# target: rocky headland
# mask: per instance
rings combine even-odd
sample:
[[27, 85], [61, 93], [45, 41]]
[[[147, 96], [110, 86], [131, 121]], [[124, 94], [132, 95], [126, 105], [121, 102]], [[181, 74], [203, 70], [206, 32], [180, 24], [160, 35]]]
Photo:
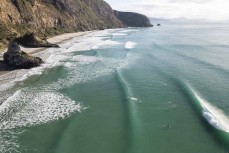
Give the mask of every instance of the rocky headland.
[[120, 20], [125, 27], [150, 27], [154, 26], [150, 23], [150, 19], [146, 16], [142, 14], [131, 12], [122, 12], [114, 10], [114, 13], [116, 17]]

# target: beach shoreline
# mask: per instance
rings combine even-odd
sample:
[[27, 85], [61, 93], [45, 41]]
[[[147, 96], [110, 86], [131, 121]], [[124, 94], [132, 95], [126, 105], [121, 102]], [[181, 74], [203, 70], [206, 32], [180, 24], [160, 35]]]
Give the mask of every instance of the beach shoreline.
[[[86, 32], [81, 32], [71, 33], [67, 33], [55, 36], [47, 39], [48, 42], [53, 44], [57, 44], [59, 45], [65, 42], [74, 38], [79, 37], [90, 33], [93, 31], [88, 31]], [[27, 53], [41, 58], [45, 61], [50, 55], [51, 54], [45, 51], [48, 49], [50, 48], [25, 48], [21, 46], [20, 45], [21, 50], [27, 52]], [[3, 56], [4, 52], [3, 52], [0, 54], [0, 76], [2, 76], [9, 73], [19, 69], [7, 65], [2, 62], [1, 61], [3, 61]]]

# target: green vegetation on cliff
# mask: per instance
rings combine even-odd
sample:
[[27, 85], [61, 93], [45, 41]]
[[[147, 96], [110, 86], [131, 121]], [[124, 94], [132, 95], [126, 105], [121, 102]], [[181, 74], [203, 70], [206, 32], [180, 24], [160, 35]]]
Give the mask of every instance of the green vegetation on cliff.
[[137, 27], [148, 27], [152, 26], [149, 19], [145, 16], [137, 13], [113, 11], [111, 7], [105, 1], [101, 0], [1, 0], [0, 7], [0, 51], [11, 41], [18, 37], [21, 37], [29, 33], [34, 33], [38, 37], [43, 38], [64, 33], [102, 29], [119, 28], [126, 26]]
[[112, 9], [107, 3], [102, 0], [1, 0], [0, 7], [0, 48], [5, 46], [8, 42], [16, 37], [24, 35], [26, 33], [34, 33], [39, 36], [43, 37], [47, 37], [67, 32], [72, 32], [92, 30], [101, 29], [114, 28], [118, 28], [123, 27], [122, 23], [115, 17]]

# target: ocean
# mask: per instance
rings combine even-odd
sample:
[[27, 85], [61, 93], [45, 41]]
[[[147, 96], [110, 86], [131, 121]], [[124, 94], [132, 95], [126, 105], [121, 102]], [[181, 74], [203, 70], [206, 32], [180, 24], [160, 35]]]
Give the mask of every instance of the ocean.
[[30, 70], [22, 70], [0, 77], [0, 132], [0, 153], [7, 153], [229, 153], [229, 43], [229, 24], [217, 23], [168, 22], [163, 21], [161, 26], [150, 28], [137, 28], [115, 29], [91, 32], [80, 37], [74, 38], [60, 45], [62, 48], [45, 50], [51, 54], [44, 65]]

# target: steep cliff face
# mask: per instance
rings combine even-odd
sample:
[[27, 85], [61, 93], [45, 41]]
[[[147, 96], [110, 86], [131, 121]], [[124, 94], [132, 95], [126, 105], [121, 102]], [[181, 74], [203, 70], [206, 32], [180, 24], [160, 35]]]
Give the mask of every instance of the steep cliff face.
[[150, 23], [150, 19], [146, 16], [138, 13], [128, 12], [122, 12], [114, 10], [114, 13], [117, 18], [122, 22], [124, 26], [131, 27], [150, 27], [154, 26]]
[[48, 36], [55, 35], [60, 33], [78, 31], [92, 30], [96, 29], [117, 28], [123, 27], [122, 22], [117, 19], [111, 7], [107, 3], [102, 0], [1, 0], [0, 7], [0, 46], [2, 46], [14, 38], [26, 34], [24, 33], [32, 32], [41, 36]]

